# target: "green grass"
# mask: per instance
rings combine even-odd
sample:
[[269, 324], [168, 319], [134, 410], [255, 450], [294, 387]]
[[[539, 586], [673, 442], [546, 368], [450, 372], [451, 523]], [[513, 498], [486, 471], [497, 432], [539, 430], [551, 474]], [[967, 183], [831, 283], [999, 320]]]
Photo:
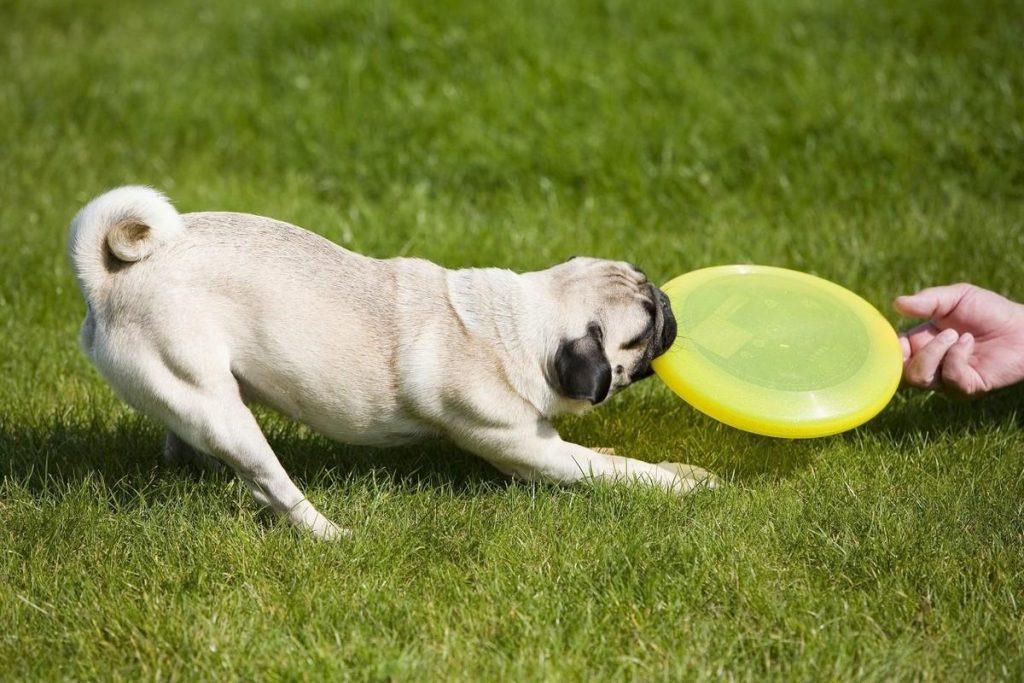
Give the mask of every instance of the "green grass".
[[264, 8], [229, 2], [122, 3], [6, 0], [0, 6], [0, 333], [0, 678], [463, 678], [1020, 679], [1024, 676], [1024, 392], [1013, 390], [972, 405], [923, 394], [903, 394], [874, 422], [846, 435], [806, 442], [774, 441], [736, 432], [698, 415], [652, 379], [587, 417], [562, 423], [566, 437], [652, 460], [683, 460], [715, 470], [729, 485], [682, 500], [646, 491], [510, 485], [480, 462], [442, 443], [382, 452], [338, 446], [269, 414], [260, 417], [285, 465], [321, 509], [357, 533], [351, 543], [314, 544], [259, 512], [234, 480], [157, 467], [162, 430], [118, 403], [78, 350], [75, 338], [84, 310], [63, 255], [66, 223], [85, 200], [118, 183], [150, 183], [167, 191], [181, 210], [224, 209], [267, 214], [311, 228], [350, 248], [375, 255], [419, 255], [450, 266], [495, 265], [531, 270], [579, 253], [632, 260], [659, 280], [708, 264], [752, 262], [804, 269], [850, 286], [887, 312], [891, 297], [923, 285], [965, 279], [1024, 299], [1024, 5], [1018, 2], [841, 2], [830, 0], [651, 2], [278, 3]]

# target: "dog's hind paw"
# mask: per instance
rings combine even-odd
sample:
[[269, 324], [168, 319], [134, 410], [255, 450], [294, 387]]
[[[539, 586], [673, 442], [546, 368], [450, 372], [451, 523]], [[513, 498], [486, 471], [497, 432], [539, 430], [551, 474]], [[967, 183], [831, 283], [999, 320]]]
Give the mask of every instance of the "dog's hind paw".
[[353, 537], [353, 533], [352, 529], [340, 527], [325, 518], [321, 516], [319, 520], [315, 521], [309, 529], [310, 532], [316, 540], [332, 542], [347, 539]]
[[325, 541], [335, 541], [350, 538], [353, 534], [352, 530], [338, 526], [317, 510], [305, 499], [288, 514], [289, 520], [299, 528], [308, 531], [315, 539]]

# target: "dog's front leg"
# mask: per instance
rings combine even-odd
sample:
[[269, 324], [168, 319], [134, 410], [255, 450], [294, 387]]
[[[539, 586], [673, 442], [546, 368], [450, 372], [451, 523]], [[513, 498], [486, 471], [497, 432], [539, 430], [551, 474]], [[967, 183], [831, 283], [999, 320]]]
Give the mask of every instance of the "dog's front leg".
[[696, 467], [674, 463], [653, 464], [630, 458], [598, 452], [562, 439], [552, 425], [544, 419], [532, 424], [502, 428], [493, 426], [466, 430], [453, 437], [460, 445], [482, 457], [506, 474], [527, 480], [566, 484], [588, 481], [605, 481], [613, 483], [629, 483], [660, 487], [666, 490], [684, 493], [701, 486], [714, 487], [717, 479], [708, 472]]

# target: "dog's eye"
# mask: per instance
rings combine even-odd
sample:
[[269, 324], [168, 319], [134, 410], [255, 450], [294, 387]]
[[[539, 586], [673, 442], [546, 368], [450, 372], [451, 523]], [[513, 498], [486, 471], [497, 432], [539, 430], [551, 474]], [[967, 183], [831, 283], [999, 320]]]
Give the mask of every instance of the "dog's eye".
[[656, 318], [653, 310], [648, 308], [648, 320], [646, 325], [640, 333], [621, 346], [621, 350], [631, 350], [639, 348], [643, 345], [645, 341], [653, 332]]
[[621, 350], [631, 350], [639, 348], [643, 345], [646, 339], [648, 339], [653, 331], [654, 324], [654, 320], [652, 317], [642, 332], [621, 346]]

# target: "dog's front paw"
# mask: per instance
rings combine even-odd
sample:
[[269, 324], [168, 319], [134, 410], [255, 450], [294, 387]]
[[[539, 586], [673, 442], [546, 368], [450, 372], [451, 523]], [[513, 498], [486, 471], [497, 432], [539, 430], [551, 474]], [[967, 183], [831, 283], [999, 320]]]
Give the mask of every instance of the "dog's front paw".
[[660, 462], [657, 466], [674, 474], [680, 488], [684, 491], [689, 491], [698, 488], [716, 488], [720, 485], [720, 481], [713, 473], [698, 467], [688, 464], [668, 462]]

